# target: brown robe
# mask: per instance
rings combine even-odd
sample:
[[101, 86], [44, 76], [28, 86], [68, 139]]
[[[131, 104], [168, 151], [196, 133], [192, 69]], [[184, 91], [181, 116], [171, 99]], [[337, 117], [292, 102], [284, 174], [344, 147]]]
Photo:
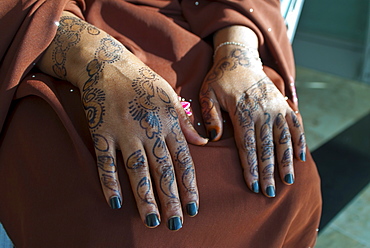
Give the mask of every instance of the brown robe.
[[154, 229], [146, 228], [140, 219], [120, 154], [117, 154], [120, 180], [122, 185], [124, 201], [122, 209], [111, 210], [104, 199], [98, 177], [93, 146], [81, 104], [78, 90], [67, 82], [58, 80], [37, 71], [34, 64], [53, 39], [56, 31], [55, 23], [63, 10], [68, 10], [112, 35], [170, 83], [179, 95], [192, 101], [195, 128], [202, 134], [206, 135], [199, 108], [198, 94], [202, 81], [212, 64], [212, 49], [210, 38], [214, 32], [224, 27], [236, 24], [248, 26], [257, 33], [259, 40], [259, 49], [266, 73], [288, 99], [293, 109], [297, 109], [294, 87], [294, 63], [291, 49], [280, 13], [278, 0], [211, 1], [199, 0], [190, 1], [150, 0], [125, 1], [121, 0], [22, 0], [2, 0], [0, 4], [0, 131], [0, 220], [17, 247], [258, 247], [314, 247], [321, 210], [320, 181], [315, 165], [308, 151], [305, 164], [294, 159], [296, 182], [291, 186], [284, 185], [276, 174], [276, 197], [272, 199], [251, 192], [245, 184], [230, 120], [226, 118], [225, 133], [220, 141], [211, 143], [204, 147], [189, 145], [196, 166], [200, 200], [199, 214], [193, 218], [185, 216], [183, 228], [176, 232], [169, 231], [164, 223]]

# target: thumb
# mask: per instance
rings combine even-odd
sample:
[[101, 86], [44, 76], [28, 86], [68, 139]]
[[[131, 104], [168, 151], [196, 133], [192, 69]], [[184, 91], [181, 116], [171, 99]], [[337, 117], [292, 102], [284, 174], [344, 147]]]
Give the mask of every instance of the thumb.
[[201, 91], [200, 100], [200, 101], [202, 112], [204, 123], [206, 127], [208, 135], [211, 141], [216, 141], [220, 139], [222, 135], [223, 129], [222, 121], [223, 121], [221, 113], [220, 105], [215, 94], [213, 90], [209, 88], [207, 91]]
[[181, 130], [185, 137], [187, 141], [188, 142], [195, 145], [204, 145], [208, 143], [208, 139], [201, 136], [199, 134], [195, 129], [190, 120], [180, 101], [177, 101], [175, 104], [176, 111], [178, 114], [178, 119], [181, 129]]

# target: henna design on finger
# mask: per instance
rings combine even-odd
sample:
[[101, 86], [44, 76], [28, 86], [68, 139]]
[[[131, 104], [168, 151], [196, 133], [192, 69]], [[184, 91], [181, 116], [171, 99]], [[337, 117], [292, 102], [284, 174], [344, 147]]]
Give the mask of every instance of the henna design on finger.
[[302, 150], [304, 150], [306, 147], [306, 142], [305, 135], [303, 132], [300, 136], [298, 145], [299, 145]]
[[263, 170], [262, 171], [262, 176], [263, 180], [268, 180], [273, 179], [274, 165], [275, 164], [270, 164], [266, 166], [265, 166]]
[[145, 167], [146, 163], [145, 158], [143, 154], [141, 149], [139, 149], [131, 154], [128, 158], [126, 163], [126, 167], [129, 169], [136, 170], [140, 168]]
[[195, 186], [195, 171], [193, 166], [188, 166], [184, 171], [182, 177], [182, 183], [188, 193], [195, 194], [197, 194], [197, 191]]
[[98, 156], [97, 159], [97, 164], [99, 168], [99, 169], [107, 173], [115, 173], [116, 171], [116, 166], [114, 160], [115, 159], [111, 156], [107, 156], [103, 155], [104, 156]]
[[95, 148], [100, 151], [102, 152], [106, 152], [109, 151], [109, 145], [108, 141], [104, 136], [97, 134], [93, 133], [92, 136], [94, 143]]
[[286, 144], [291, 140], [291, 136], [288, 128], [286, 127], [285, 126], [281, 132], [279, 139], [279, 143], [282, 144]]
[[249, 167], [250, 174], [255, 178], [258, 178], [258, 166], [256, 148], [256, 142], [255, 138], [254, 129], [251, 129], [247, 130], [244, 136], [244, 141], [245, 149], [247, 153], [247, 159]]
[[299, 128], [301, 126], [299, 121], [298, 118], [294, 112], [295, 111], [291, 111], [292, 122], [293, 122], [294, 127]]
[[279, 113], [276, 118], [275, 120], [275, 124], [278, 129], [282, 129], [285, 125], [286, 121], [283, 115], [281, 114], [283, 113]]
[[262, 153], [261, 158], [262, 162], [274, 158], [274, 154], [273, 152], [274, 146], [272, 136], [272, 130], [270, 122], [270, 114], [266, 113], [264, 114], [268, 117], [267, 118], [265, 122], [261, 127], [260, 135], [261, 141], [261, 146]]
[[287, 148], [289, 149], [286, 149], [281, 160], [281, 163], [282, 167], [287, 167], [291, 165], [292, 163], [293, 155], [292, 157], [293, 153], [293, 152], [291, 148]]
[[174, 187], [175, 178], [174, 173], [172, 166], [166, 165], [165, 165], [161, 168], [162, 172], [160, 179], [160, 187], [162, 192], [167, 196], [171, 198], [177, 198], [174, 193], [175, 192], [173, 187]]
[[154, 204], [155, 206], [155, 199], [153, 199], [151, 192], [151, 183], [148, 177], [143, 177], [139, 182], [136, 190], [137, 194], [141, 200], [148, 204]]
[[105, 174], [103, 174], [102, 173], [101, 178], [102, 185], [111, 190], [119, 194], [119, 185], [117, 179], [113, 176]]

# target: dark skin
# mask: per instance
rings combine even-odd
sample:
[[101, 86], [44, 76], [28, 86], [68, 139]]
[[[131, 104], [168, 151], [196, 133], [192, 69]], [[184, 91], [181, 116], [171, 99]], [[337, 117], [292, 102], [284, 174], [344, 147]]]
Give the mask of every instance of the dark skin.
[[[79, 88], [91, 135], [94, 142], [98, 169], [103, 191], [107, 202], [113, 208], [120, 208], [123, 198], [116, 168], [116, 149], [121, 150], [130, 183], [142, 221], [147, 227], [157, 227], [163, 219], [171, 230], [179, 230], [182, 226], [184, 208], [191, 217], [198, 213], [199, 199], [194, 166], [187, 144], [204, 145], [209, 141], [197, 133], [191, 124], [175, 92], [166, 81], [148, 67], [116, 40], [101, 30], [81, 20], [69, 12], [63, 12], [55, 38], [43, 55], [37, 66], [44, 72], [58, 78], [67, 80]], [[235, 47], [225, 46], [217, 51], [214, 66], [205, 80], [200, 94], [206, 126], [210, 130], [217, 130], [214, 140], [218, 140], [222, 133], [222, 120], [219, 113], [221, 108], [229, 112], [235, 129], [236, 138], [247, 184], [251, 187], [254, 182], [259, 182], [264, 188], [273, 184], [274, 141], [281, 140], [285, 142], [276, 148], [278, 160], [284, 161], [279, 167], [282, 177], [293, 173], [292, 154], [293, 147], [290, 137], [294, 139], [301, 131], [300, 127], [290, 126], [285, 118], [292, 112], [280, 93], [264, 74], [262, 70], [255, 71], [260, 65], [238, 66], [231, 70], [225, 70], [219, 65], [226, 61], [235, 61]], [[247, 120], [244, 113], [253, 105], [255, 109]], [[233, 39], [232, 33], [221, 34], [222, 39]], [[274, 124], [279, 117], [281, 121], [280, 125]], [[155, 190], [159, 198], [153, 197]], [[296, 130], [290, 135], [292, 127]], [[157, 208], [160, 201], [161, 211]], [[215, 45], [218, 42], [216, 34]], [[227, 97], [220, 98], [221, 94]]]

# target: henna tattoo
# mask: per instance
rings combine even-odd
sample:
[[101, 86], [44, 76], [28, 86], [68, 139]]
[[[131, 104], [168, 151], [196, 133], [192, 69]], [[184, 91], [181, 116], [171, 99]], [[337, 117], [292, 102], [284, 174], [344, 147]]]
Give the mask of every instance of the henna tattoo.
[[282, 144], [286, 144], [291, 140], [291, 136], [288, 128], [286, 127], [285, 126], [281, 132], [279, 139], [279, 143]]
[[286, 123], [286, 121], [283, 115], [281, 114], [283, 113], [279, 113], [276, 118], [275, 120], [275, 124], [278, 129], [282, 129]]
[[195, 171], [193, 167], [192, 166], [188, 166], [184, 171], [182, 177], [182, 183], [186, 190], [188, 192], [192, 194], [197, 194], [196, 187], [194, 187], [195, 181]]
[[295, 111], [291, 111], [291, 115], [294, 127], [299, 128], [301, 126], [299, 121], [295, 113], [293, 112]]
[[267, 101], [267, 95], [271, 90], [271, 86], [274, 84], [266, 77], [265, 77], [247, 89], [243, 95], [239, 99], [236, 106], [235, 114], [238, 115], [239, 123], [241, 127], [251, 127], [254, 123], [253, 121], [255, 113], [260, 107], [260, 106], [264, 109], [266, 105]]
[[273, 159], [274, 155], [273, 150], [274, 148], [272, 136], [272, 130], [270, 122], [270, 114], [266, 113], [264, 114], [268, 117], [267, 118], [265, 122], [261, 127], [260, 136], [262, 143], [262, 148], [261, 146], [262, 153], [261, 158], [262, 162], [271, 159]]
[[54, 73], [60, 78], [65, 79], [67, 75], [67, 71], [65, 65], [67, 57], [67, 53], [71, 48], [79, 43], [81, 39], [81, 35], [85, 29], [89, 35], [99, 35], [100, 31], [96, 27], [92, 26], [81, 20], [75, 17], [66, 16], [62, 16], [60, 19], [58, 29], [53, 41], [55, 48], [52, 53], [52, 60], [54, 63], [52, 67]]
[[93, 132], [92, 136], [94, 143], [95, 148], [98, 150], [102, 152], [107, 152], [109, 149], [109, 144], [107, 140], [104, 136], [98, 134], [94, 134]]
[[100, 170], [101, 170], [107, 173], [115, 173], [116, 171], [116, 166], [114, 160], [115, 159], [111, 156], [102, 155], [97, 157], [97, 164]]
[[148, 204], [154, 204], [155, 200], [151, 197], [151, 184], [150, 180], [146, 177], [143, 177], [139, 182], [136, 189], [137, 194], [141, 200]]
[[211, 82], [219, 79], [223, 77], [225, 71], [230, 71], [235, 70], [238, 66], [247, 67], [251, 67], [252, 65], [251, 60], [259, 59], [258, 54], [253, 52], [253, 56], [250, 56], [249, 49], [244, 49], [238, 48], [233, 50], [232, 50], [229, 55], [219, 61], [215, 68], [212, 72], [207, 78], [206, 81], [210, 81]]
[[281, 160], [281, 164], [283, 167], [287, 167], [291, 165], [292, 163], [292, 150], [293, 149], [290, 148], [286, 149]]
[[301, 150], [304, 150], [306, 147], [306, 143], [305, 134], [302, 133], [300, 136], [298, 145], [300, 146]]
[[268, 180], [273, 178], [274, 166], [274, 164], [270, 164], [266, 166], [265, 166], [262, 172], [262, 176], [263, 180]]
[[111, 190], [117, 193], [119, 193], [118, 188], [119, 188], [118, 184], [119, 186], [118, 182], [115, 177], [110, 175], [104, 174], [103, 175], [102, 173], [101, 178], [102, 185]]
[[139, 149], [131, 154], [128, 158], [126, 163], [126, 167], [129, 169], [131, 169], [135, 170], [141, 168], [145, 166], [145, 159], [144, 155], [143, 155], [141, 150]]
[[249, 167], [250, 174], [255, 178], [259, 177], [258, 176], [258, 166], [256, 150], [256, 142], [255, 138], [254, 129], [250, 129], [248, 130], [247, 130], [244, 136], [244, 147], [246, 151], [247, 155], [247, 159]]
[[174, 173], [172, 166], [166, 165], [165, 165], [161, 167], [162, 172], [160, 179], [160, 187], [162, 192], [167, 196], [171, 198], [177, 198], [174, 193], [175, 192], [174, 187], [175, 178]]

